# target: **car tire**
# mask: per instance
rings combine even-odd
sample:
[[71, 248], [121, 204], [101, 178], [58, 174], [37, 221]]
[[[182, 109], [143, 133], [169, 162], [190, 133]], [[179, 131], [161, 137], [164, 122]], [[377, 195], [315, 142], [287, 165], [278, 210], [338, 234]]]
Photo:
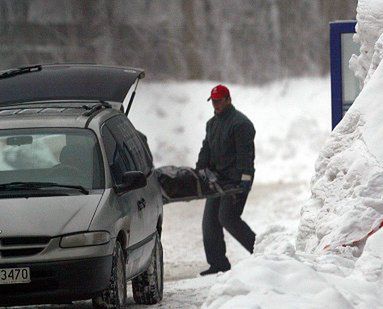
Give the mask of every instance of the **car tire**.
[[163, 296], [163, 250], [160, 238], [157, 232], [155, 246], [152, 253], [150, 263], [146, 271], [133, 279], [132, 282], [133, 298], [137, 304], [155, 304], [162, 300]]
[[126, 258], [123, 251], [122, 247], [119, 241], [116, 241], [116, 243], [113, 254], [112, 263], [112, 268], [110, 282], [109, 286], [107, 290], [103, 291], [101, 295], [97, 297], [92, 299], [93, 308], [114, 308], [119, 309], [125, 307], [127, 299], [127, 291], [126, 268]]

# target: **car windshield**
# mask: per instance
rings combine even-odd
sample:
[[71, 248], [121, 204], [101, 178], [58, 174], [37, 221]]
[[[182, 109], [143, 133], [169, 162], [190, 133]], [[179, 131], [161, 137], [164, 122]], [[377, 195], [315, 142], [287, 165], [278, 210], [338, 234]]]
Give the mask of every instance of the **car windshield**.
[[91, 130], [83, 129], [36, 128], [34, 129], [10, 129], [0, 130], [0, 184], [19, 183], [54, 183], [60, 185], [80, 186], [87, 189], [98, 189], [103, 188], [104, 184], [103, 169], [99, 146], [95, 135]]

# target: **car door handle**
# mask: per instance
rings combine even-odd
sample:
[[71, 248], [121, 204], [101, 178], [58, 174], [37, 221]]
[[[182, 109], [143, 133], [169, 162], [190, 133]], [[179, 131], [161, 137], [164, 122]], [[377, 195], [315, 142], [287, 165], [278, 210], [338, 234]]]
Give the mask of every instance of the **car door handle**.
[[144, 198], [142, 198], [138, 201], [137, 202], [138, 210], [140, 211], [144, 208], [146, 207], [146, 202]]

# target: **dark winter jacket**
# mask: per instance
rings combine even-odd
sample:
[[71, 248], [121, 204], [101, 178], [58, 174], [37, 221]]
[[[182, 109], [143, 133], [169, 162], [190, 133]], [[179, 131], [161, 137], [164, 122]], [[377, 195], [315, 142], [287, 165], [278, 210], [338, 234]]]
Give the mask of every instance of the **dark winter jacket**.
[[239, 182], [244, 174], [254, 176], [254, 167], [255, 149], [254, 145], [255, 131], [253, 124], [245, 115], [238, 111], [231, 105], [221, 114], [217, 114], [208, 121], [206, 127], [206, 135], [201, 148], [196, 166], [196, 169], [208, 168], [217, 172], [221, 180], [231, 182]]

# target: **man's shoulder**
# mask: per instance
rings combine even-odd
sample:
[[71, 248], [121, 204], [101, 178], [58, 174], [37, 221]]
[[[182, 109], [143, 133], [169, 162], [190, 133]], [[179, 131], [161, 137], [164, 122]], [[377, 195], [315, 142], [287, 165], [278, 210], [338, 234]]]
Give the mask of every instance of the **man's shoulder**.
[[246, 123], [251, 125], [252, 127], [253, 125], [253, 124], [251, 120], [244, 114], [240, 111], [236, 109], [235, 112], [235, 122], [239, 124]]
[[213, 116], [207, 121], [206, 125], [207, 123], [207, 126], [211, 125], [211, 123], [215, 121], [216, 117], [217, 116]]

